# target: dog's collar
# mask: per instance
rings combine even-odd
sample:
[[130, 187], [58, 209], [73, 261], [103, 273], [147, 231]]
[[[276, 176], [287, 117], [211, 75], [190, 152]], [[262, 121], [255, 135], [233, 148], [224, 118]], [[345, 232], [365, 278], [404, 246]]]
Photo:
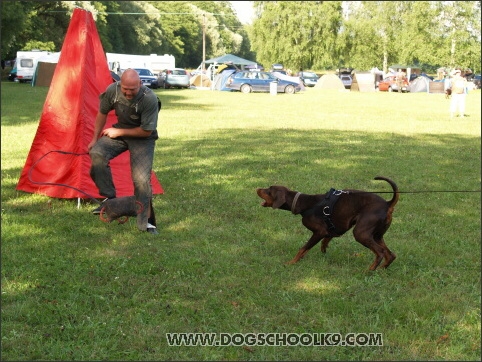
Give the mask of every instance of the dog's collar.
[[298, 199], [301, 194], [302, 193], [298, 192], [297, 193], [294, 198], [292, 203], [291, 210], [292, 213], [295, 214], [295, 207]]

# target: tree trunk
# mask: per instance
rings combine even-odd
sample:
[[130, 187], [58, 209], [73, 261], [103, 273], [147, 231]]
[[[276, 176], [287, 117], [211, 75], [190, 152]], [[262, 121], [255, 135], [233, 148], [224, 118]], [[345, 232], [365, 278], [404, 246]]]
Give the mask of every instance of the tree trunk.
[[455, 67], [455, 56], [456, 44], [456, 40], [453, 38], [452, 37], [451, 44], [451, 48], [450, 63], [452, 67]]

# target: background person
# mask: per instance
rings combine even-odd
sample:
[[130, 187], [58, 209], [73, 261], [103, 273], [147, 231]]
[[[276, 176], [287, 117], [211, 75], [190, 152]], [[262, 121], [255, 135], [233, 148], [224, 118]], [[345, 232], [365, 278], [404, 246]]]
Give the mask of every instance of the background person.
[[[126, 151], [130, 151], [131, 176], [133, 181], [136, 201], [142, 205], [141, 211], [137, 216], [137, 226], [139, 230], [157, 234], [154, 215], [148, 215], [153, 210], [151, 206], [152, 198], [151, 176], [155, 144], [158, 137], [157, 131], [158, 113], [160, 109], [160, 102], [152, 90], [142, 84], [138, 74], [134, 69], [128, 69], [121, 75], [121, 80], [108, 86], [105, 92], [100, 95], [100, 106], [96, 117], [92, 141], [88, 144], [88, 148], [92, 163], [90, 174], [101, 195], [109, 199], [117, 197], [109, 164], [109, 161]], [[104, 129], [108, 113], [114, 109], [118, 122], [111, 127]], [[99, 214], [103, 205], [93, 210], [93, 214]]]
[[401, 70], [403, 69], [398, 69], [398, 71], [396, 75], [396, 83], [398, 88], [398, 92], [402, 93], [402, 88], [404, 83], [405, 77], [405, 73]]
[[460, 118], [465, 116], [465, 101], [468, 88], [466, 78], [462, 74], [460, 69], [456, 69], [453, 77], [451, 80], [451, 94], [450, 113], [450, 117], [454, 117], [458, 110]]

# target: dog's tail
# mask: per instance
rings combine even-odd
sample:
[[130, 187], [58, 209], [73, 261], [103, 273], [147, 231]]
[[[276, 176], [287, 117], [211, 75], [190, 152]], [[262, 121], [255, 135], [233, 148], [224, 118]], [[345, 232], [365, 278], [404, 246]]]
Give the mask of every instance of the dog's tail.
[[373, 179], [378, 180], [383, 180], [387, 182], [391, 185], [392, 188], [394, 193], [392, 199], [386, 203], [390, 204], [389, 205], [389, 211], [390, 215], [393, 211], [393, 210], [399, 199], [399, 191], [398, 187], [395, 182], [388, 178], [380, 176], [378, 176]]

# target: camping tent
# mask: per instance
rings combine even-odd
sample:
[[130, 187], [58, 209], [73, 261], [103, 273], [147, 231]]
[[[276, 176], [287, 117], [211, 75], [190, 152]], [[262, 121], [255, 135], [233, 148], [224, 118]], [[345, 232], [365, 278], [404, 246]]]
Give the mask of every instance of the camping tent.
[[410, 84], [410, 91], [411, 93], [420, 92], [429, 92], [429, 87], [430, 79], [424, 76], [420, 76], [413, 80]]
[[230, 54], [227, 54], [222, 56], [215, 58], [210, 59], [205, 61], [206, 64], [225, 64], [244, 65], [256, 65], [257, 63], [253, 61], [250, 61], [234, 55]]
[[[90, 159], [87, 153], [87, 146], [92, 138], [96, 114], [99, 106], [99, 96], [112, 81], [111, 76], [97, 30], [91, 13], [77, 7], [73, 13], [65, 38], [59, 60], [44, 105], [36, 134], [16, 188], [23, 191], [59, 198], [86, 198], [91, 197], [100, 198], [97, 188], [90, 177]], [[133, 195], [133, 190], [128, 151], [110, 162], [118, 197]], [[163, 193], [163, 189], [152, 172], [151, 182], [154, 194]], [[112, 111], [107, 118], [107, 128], [118, 121]]]
[[[231, 54], [227, 54], [222, 56], [205, 61], [206, 64], [209, 64], [209, 66], [205, 74], [206, 74], [211, 81], [213, 81], [220, 68], [222, 69], [224, 64], [229, 64], [232, 68], [236, 69], [238, 65], [242, 70], [247, 65], [256, 65], [256, 62], [247, 60]], [[198, 69], [201, 70], [202, 63]]]
[[224, 69], [220, 74], [216, 75], [216, 76], [211, 86], [211, 89], [214, 90], [227, 91], [231, 91], [231, 89], [226, 87], [225, 86], [226, 82], [230, 75], [234, 73], [237, 70], [231, 69]]
[[353, 76], [353, 80], [351, 85], [350, 88], [351, 91], [370, 92], [375, 91], [375, 75], [371, 72], [356, 72]]
[[325, 74], [319, 79], [313, 89], [327, 89], [334, 90], [345, 91], [345, 88], [343, 83], [339, 77], [337, 75], [333, 74]]
[[197, 74], [190, 78], [190, 84], [195, 87], [202, 88], [210, 88], [212, 83], [208, 76], [203, 74]]

